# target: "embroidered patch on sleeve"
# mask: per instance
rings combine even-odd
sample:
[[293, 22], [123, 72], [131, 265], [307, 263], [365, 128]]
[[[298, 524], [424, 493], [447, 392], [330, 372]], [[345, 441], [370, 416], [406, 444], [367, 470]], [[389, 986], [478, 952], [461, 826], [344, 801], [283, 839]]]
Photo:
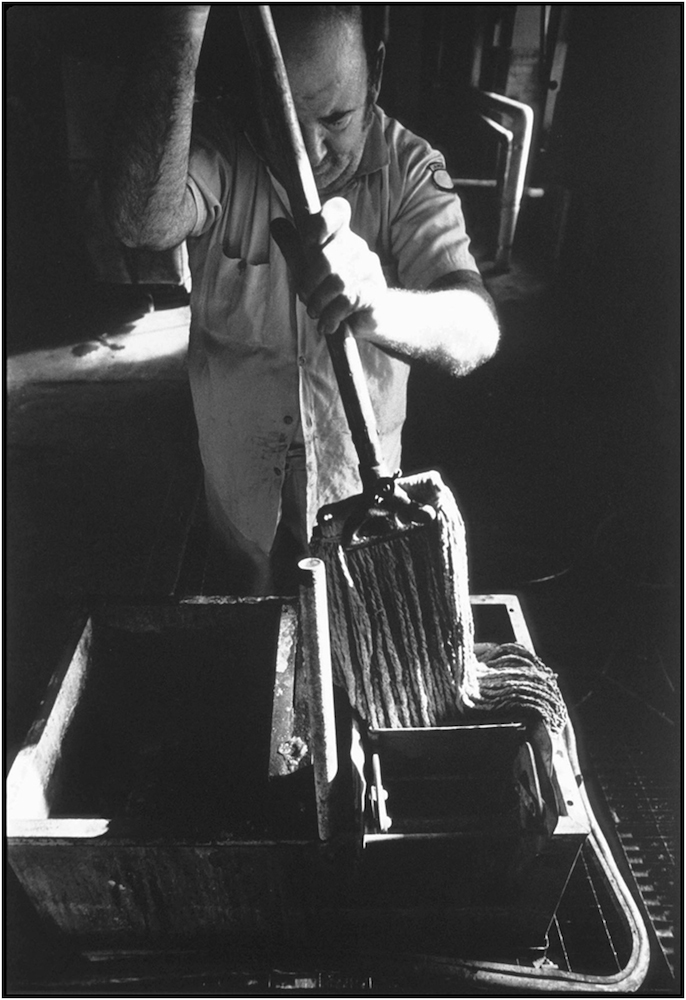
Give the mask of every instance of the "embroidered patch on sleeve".
[[427, 167], [431, 173], [431, 178], [434, 185], [440, 190], [446, 192], [454, 192], [455, 188], [451, 177], [442, 161], [435, 161]]

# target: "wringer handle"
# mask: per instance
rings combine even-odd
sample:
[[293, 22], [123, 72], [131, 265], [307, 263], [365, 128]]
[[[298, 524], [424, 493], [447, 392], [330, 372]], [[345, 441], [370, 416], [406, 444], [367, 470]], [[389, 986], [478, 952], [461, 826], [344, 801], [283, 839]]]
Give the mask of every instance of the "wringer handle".
[[335, 715], [325, 562], [316, 558], [305, 558], [298, 563], [302, 578], [300, 590], [300, 605], [304, 663], [311, 699], [310, 710], [310, 735], [314, 772], [319, 839], [328, 840], [336, 830], [333, 803], [333, 784], [338, 768]]
[[[288, 195], [296, 227], [300, 228], [305, 218], [321, 213], [321, 204], [300, 129], [294, 104], [269, 5], [239, 4], [242, 24], [265, 98], [264, 105], [272, 114], [266, 125]], [[347, 421], [358, 457], [360, 475], [364, 488], [372, 488], [379, 479], [389, 477], [389, 472], [383, 460], [375, 415], [365, 378], [356, 341], [347, 324], [343, 322], [335, 333], [326, 338]]]

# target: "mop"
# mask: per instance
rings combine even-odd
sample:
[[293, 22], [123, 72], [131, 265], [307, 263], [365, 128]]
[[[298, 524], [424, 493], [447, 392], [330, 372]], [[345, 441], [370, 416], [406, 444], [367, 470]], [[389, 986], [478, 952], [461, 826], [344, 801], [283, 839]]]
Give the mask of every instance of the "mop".
[[[538, 713], [555, 732], [564, 726], [567, 714], [553, 674], [529, 650], [515, 644], [490, 648], [484, 663], [476, 659], [469, 591], [465, 529], [455, 500], [436, 472], [402, 479], [392, 474], [383, 461], [373, 409], [355, 339], [345, 323], [326, 342], [358, 460], [363, 492], [321, 509], [311, 544], [312, 554], [325, 562], [330, 610], [333, 679], [346, 690], [352, 708], [372, 727], [402, 728], [438, 726], [456, 721], [467, 710]], [[267, 5], [242, 6], [241, 15], [264, 102], [264, 122], [278, 156], [280, 174], [288, 192], [296, 228], [322, 210], [300, 131], [284, 64]]]
[[518, 643], [486, 644], [475, 651], [473, 619], [470, 600], [465, 526], [453, 496], [436, 471], [398, 479], [398, 484], [411, 500], [434, 512], [432, 520], [396, 530], [391, 536], [358, 535], [352, 540], [345, 540], [345, 519], [336, 518], [335, 506], [322, 510], [312, 543], [313, 553], [324, 561], [327, 571], [334, 678], [347, 692], [351, 705], [372, 728], [403, 728], [447, 725], [461, 720], [469, 710], [510, 715], [537, 714], [553, 733], [563, 729], [568, 715], [554, 675], [532, 652]]

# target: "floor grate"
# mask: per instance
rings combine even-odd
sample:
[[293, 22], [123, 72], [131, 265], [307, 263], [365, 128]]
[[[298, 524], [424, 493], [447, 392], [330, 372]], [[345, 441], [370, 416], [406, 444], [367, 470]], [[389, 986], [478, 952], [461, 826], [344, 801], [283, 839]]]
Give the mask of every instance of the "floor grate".
[[656, 773], [655, 758], [644, 761], [627, 747], [619, 744], [611, 758], [607, 755], [594, 761], [598, 779], [615, 823], [618, 838], [655, 932], [658, 943], [672, 976], [676, 975], [676, 940], [675, 935], [677, 880], [676, 856], [678, 788]]

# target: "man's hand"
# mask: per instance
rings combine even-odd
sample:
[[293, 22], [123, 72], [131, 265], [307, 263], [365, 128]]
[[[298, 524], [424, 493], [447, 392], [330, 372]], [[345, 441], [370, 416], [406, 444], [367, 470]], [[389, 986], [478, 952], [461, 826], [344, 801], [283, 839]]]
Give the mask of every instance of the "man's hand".
[[206, 21], [211, 8], [211, 4], [166, 4], [161, 6], [161, 13], [164, 18], [176, 18], [191, 19], [198, 18]]
[[188, 4], [166, 4], [157, 6], [160, 18], [160, 33], [162, 37], [166, 33], [175, 39], [181, 38], [190, 41], [195, 40], [201, 44], [204, 36], [210, 11], [212, 5]]
[[333, 198], [324, 204], [320, 214], [309, 219], [300, 237], [287, 219], [275, 219], [270, 229], [294, 276], [297, 292], [313, 318], [318, 319], [318, 331], [323, 334], [334, 333], [342, 321], [346, 321], [354, 335], [409, 359], [422, 358], [434, 363], [455, 375], [464, 375], [491, 357], [498, 344], [498, 324], [484, 298], [467, 287], [453, 287], [425, 292], [387, 288], [378, 256], [370, 250], [366, 242], [350, 230], [351, 207], [344, 198]]
[[377, 313], [388, 291], [378, 256], [370, 250], [365, 241], [350, 230], [351, 208], [346, 198], [331, 198], [324, 205], [320, 215], [312, 217], [305, 226], [301, 238], [286, 219], [277, 219], [272, 224], [272, 235], [283, 253], [295, 279], [297, 292], [311, 317], [318, 320], [318, 329], [321, 334], [333, 334], [342, 322], [347, 320], [353, 333], [358, 337], [374, 340], [378, 330]]

